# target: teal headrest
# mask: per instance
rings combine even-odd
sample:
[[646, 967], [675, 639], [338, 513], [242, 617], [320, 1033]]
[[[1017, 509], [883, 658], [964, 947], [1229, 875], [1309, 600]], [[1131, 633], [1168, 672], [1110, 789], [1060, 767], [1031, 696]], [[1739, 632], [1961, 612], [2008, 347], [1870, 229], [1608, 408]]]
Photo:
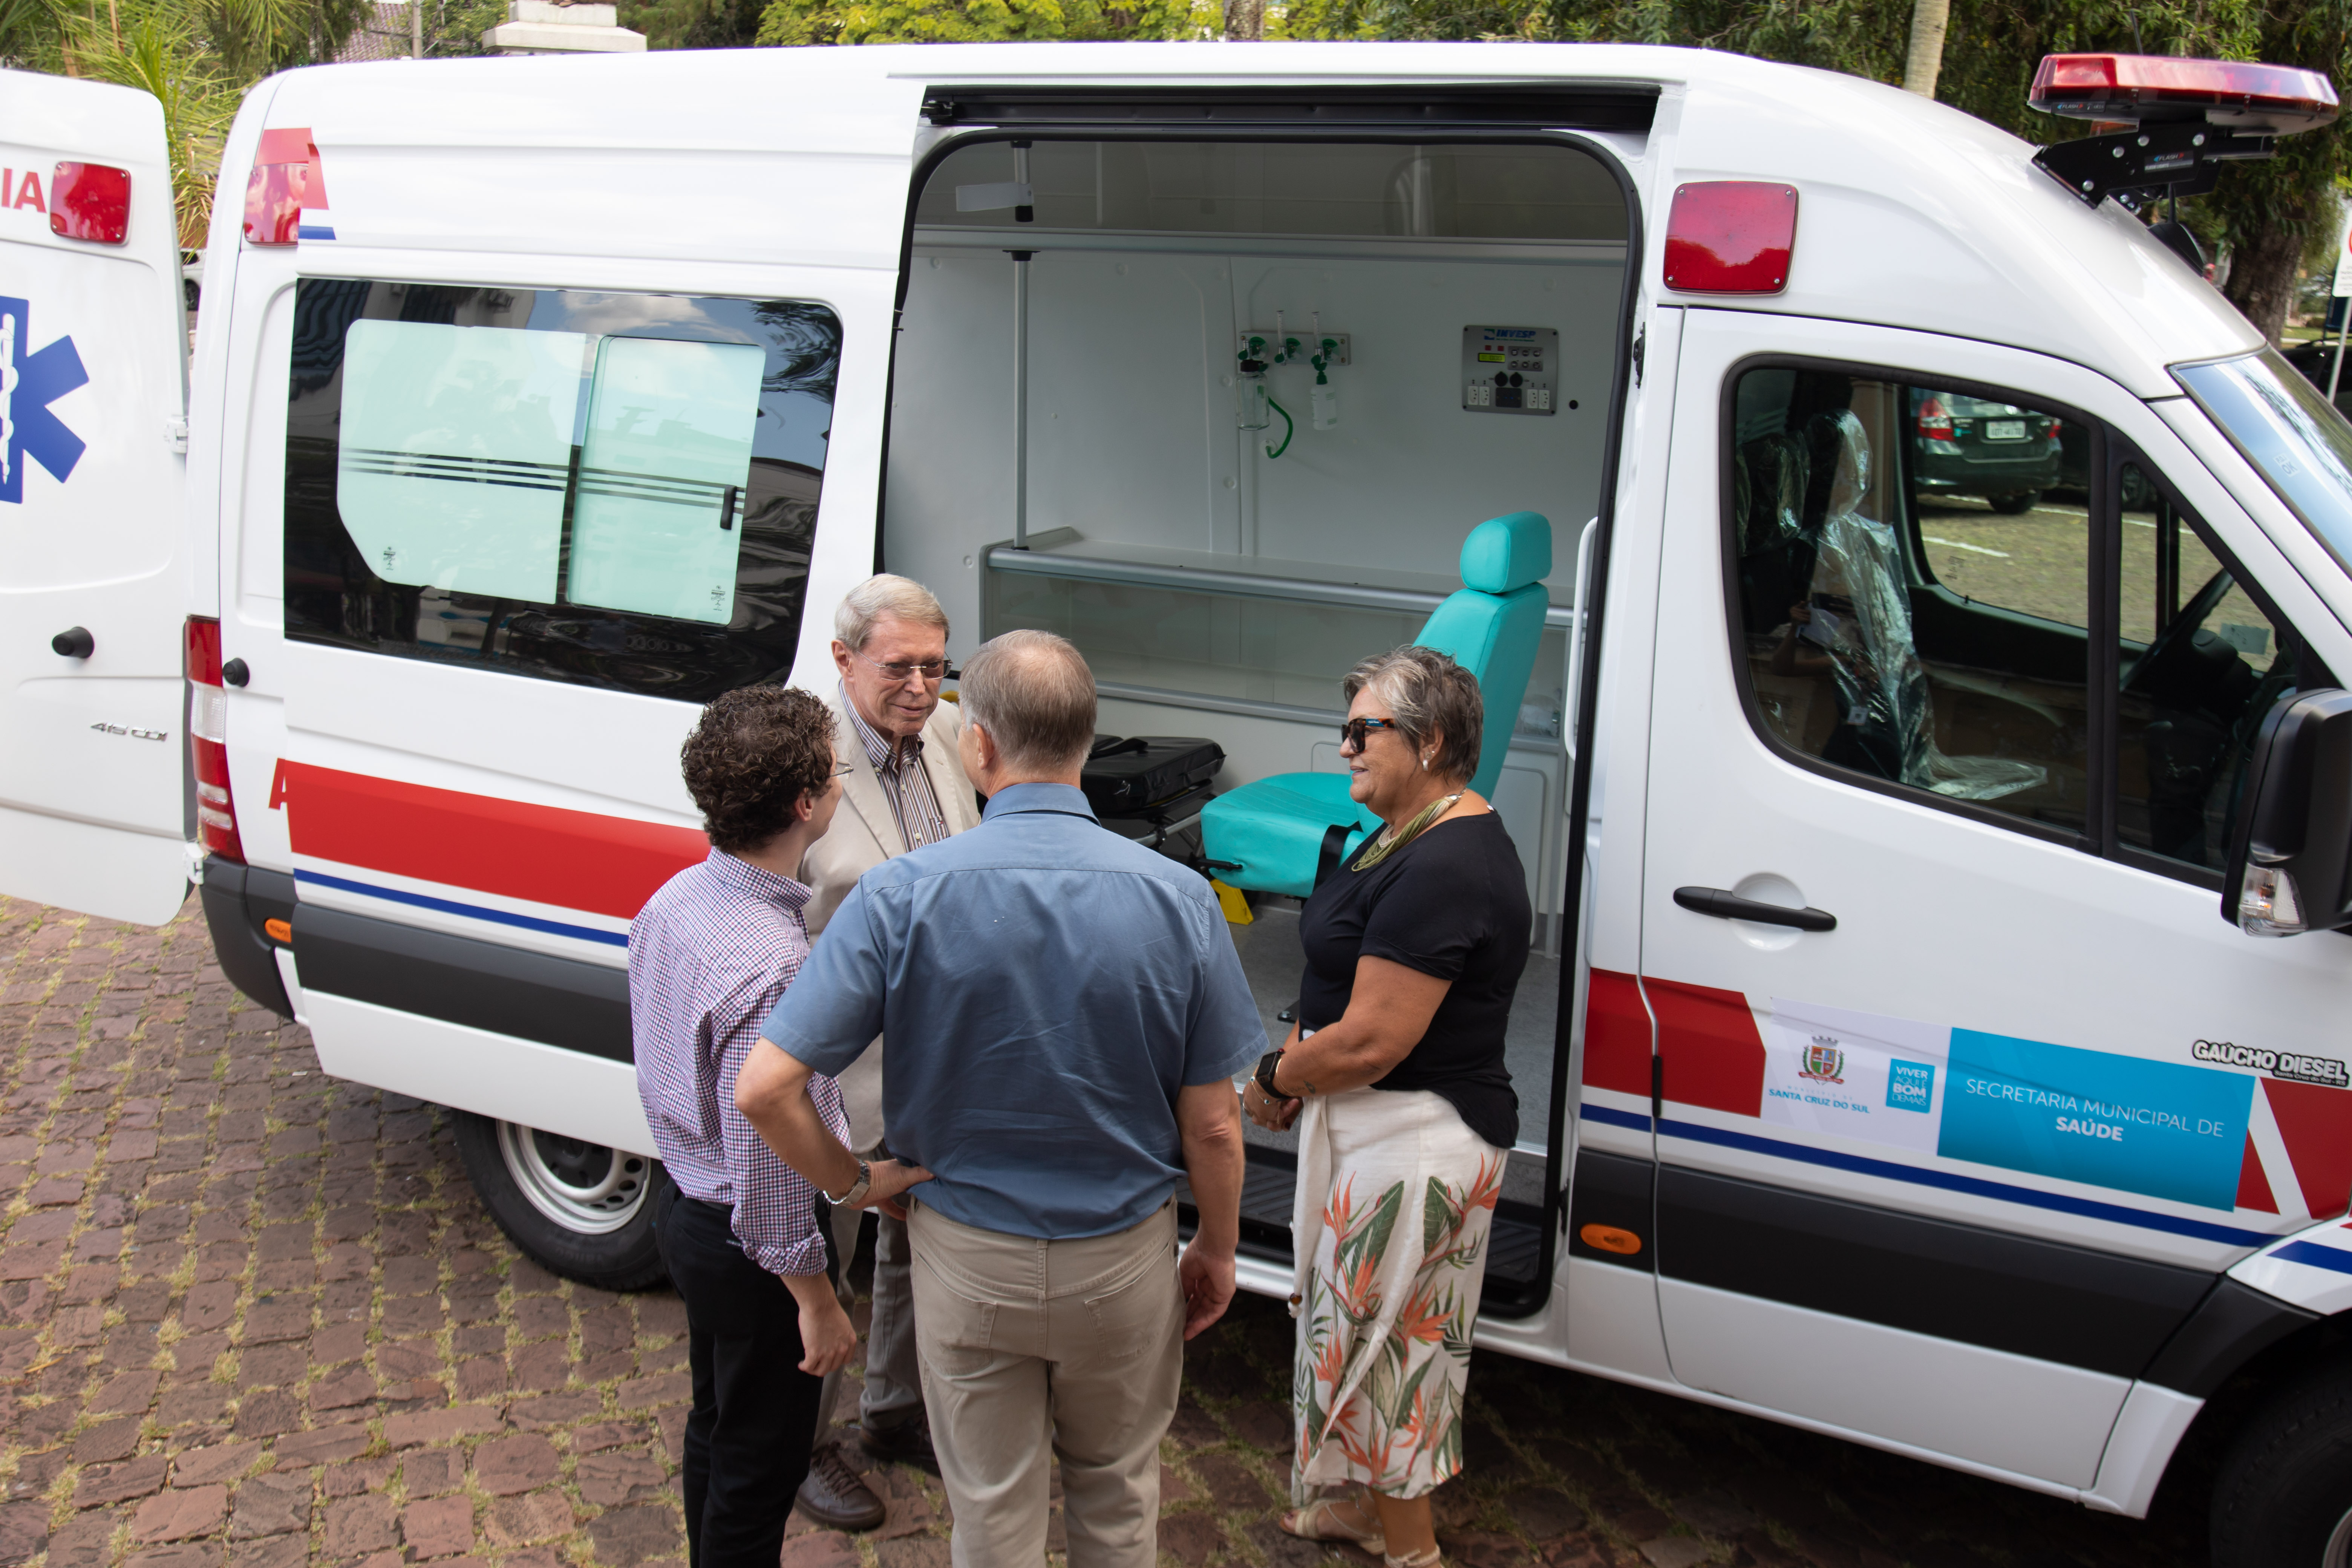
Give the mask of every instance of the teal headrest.
[[1465, 588], [1500, 595], [1542, 580], [1552, 568], [1551, 531], [1548, 520], [1538, 512], [1521, 511], [1488, 520], [1472, 530], [1461, 551], [1460, 572]]

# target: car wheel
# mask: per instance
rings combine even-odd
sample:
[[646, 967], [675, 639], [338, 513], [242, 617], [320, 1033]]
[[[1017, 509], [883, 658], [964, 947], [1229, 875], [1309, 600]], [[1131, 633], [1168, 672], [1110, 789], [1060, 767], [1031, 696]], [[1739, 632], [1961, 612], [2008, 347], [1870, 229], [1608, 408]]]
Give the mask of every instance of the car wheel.
[[2316, 1377], [2283, 1391], [2260, 1406], [2236, 1436], [2215, 1484], [2210, 1538], [2213, 1568], [2352, 1568], [2352, 1363], [2339, 1363]]
[[644, 1289], [667, 1279], [656, 1241], [652, 1194], [661, 1168], [651, 1159], [468, 1112], [455, 1110], [457, 1142], [472, 1184], [501, 1229], [521, 1252], [559, 1275], [610, 1291]]
[[2037, 490], [2028, 490], [1986, 498], [1992, 510], [2006, 515], [2019, 515], [2030, 511], [2041, 498], [2041, 492]]

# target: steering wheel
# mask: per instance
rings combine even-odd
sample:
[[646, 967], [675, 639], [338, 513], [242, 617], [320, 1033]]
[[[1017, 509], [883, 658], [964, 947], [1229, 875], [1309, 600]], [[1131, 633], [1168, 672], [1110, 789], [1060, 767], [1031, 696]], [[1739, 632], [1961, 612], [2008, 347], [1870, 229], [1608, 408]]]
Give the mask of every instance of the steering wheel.
[[2231, 574], [2224, 568], [2204, 584], [2123, 676], [2119, 689], [2129, 691], [2141, 676], [2157, 667], [2159, 658], [2193, 634], [2214, 610], [2234, 583]]

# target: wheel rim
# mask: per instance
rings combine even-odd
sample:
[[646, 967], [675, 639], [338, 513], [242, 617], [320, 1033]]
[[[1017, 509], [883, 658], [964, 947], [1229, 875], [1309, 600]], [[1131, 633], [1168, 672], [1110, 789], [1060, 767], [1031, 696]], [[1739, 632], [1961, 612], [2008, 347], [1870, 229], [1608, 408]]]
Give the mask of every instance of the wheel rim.
[[643, 1208], [649, 1188], [650, 1162], [644, 1157], [505, 1121], [497, 1123], [499, 1145], [509, 1174], [529, 1203], [546, 1217], [568, 1230], [589, 1235], [609, 1234], [627, 1226]]
[[2352, 1568], [2352, 1510], [2347, 1510], [2336, 1525], [2323, 1553], [2320, 1568]]

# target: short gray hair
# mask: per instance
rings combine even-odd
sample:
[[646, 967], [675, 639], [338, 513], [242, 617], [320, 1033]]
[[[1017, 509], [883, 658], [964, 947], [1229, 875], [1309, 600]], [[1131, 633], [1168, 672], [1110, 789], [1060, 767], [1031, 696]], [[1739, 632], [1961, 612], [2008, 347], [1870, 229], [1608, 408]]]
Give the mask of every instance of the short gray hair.
[[1482, 751], [1485, 720], [1482, 693], [1475, 678], [1446, 653], [1411, 644], [1363, 660], [1343, 680], [1344, 700], [1350, 704], [1367, 688], [1389, 706], [1402, 737], [1418, 752], [1432, 733], [1442, 737], [1429, 771], [1445, 779], [1467, 782], [1477, 773]]
[[1091, 749], [1097, 715], [1097, 692], [1091, 671], [1079, 651], [1065, 638], [1039, 629], [1006, 632], [982, 645], [961, 667], [960, 702], [969, 720], [985, 729], [1006, 764], [1018, 771], [1045, 773], [1059, 772], [1084, 760]]
[[949, 631], [949, 619], [938, 598], [925, 585], [900, 575], [884, 574], [872, 576], [854, 587], [841, 601], [835, 616], [835, 637], [853, 651], [862, 651], [871, 635], [876, 621], [885, 616], [938, 628], [944, 637]]

